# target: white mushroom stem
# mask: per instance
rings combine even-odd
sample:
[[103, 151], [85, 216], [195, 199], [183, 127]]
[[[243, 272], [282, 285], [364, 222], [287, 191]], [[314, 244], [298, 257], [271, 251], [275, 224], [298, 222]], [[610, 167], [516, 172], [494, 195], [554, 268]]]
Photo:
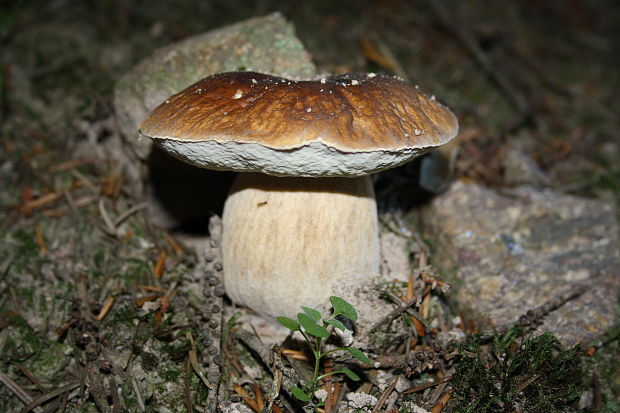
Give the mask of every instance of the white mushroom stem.
[[237, 178], [224, 207], [222, 249], [226, 292], [233, 301], [268, 316], [286, 315], [293, 318], [302, 305], [319, 308], [328, 301], [333, 286], [345, 279], [365, 279], [378, 274], [380, 257], [376, 203], [371, 181], [368, 176], [356, 178], [314, 178], [276, 177], [255, 173], [240, 173]]

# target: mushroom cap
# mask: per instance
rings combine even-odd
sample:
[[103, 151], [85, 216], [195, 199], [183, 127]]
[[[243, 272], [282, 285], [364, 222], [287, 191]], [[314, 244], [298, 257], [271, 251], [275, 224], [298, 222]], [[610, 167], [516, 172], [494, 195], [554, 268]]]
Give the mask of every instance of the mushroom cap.
[[458, 131], [457, 119], [448, 108], [418, 91], [417, 87], [394, 77], [371, 74], [348, 74], [311, 81], [296, 81], [254, 72], [231, 72], [210, 76], [172, 96], [153, 110], [140, 127], [140, 134], [151, 138], [173, 155], [194, 165], [210, 169], [265, 173], [270, 175], [318, 177], [325, 176], [362, 176], [399, 165], [451, 140]]

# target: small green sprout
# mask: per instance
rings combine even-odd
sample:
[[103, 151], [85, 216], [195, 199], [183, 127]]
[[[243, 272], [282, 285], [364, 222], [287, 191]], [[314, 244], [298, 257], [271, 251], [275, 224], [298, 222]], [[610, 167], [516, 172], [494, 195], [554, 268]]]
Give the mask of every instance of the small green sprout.
[[330, 353], [338, 351], [346, 351], [353, 357], [366, 365], [371, 363], [367, 356], [359, 349], [350, 347], [341, 347], [322, 352], [324, 340], [331, 335], [327, 328], [331, 326], [344, 332], [346, 326], [335, 317], [342, 316], [352, 321], [356, 321], [359, 316], [352, 305], [340, 297], [332, 296], [330, 300], [334, 311], [327, 319], [323, 320], [320, 312], [314, 309], [302, 306], [303, 312], [297, 314], [297, 320], [282, 316], [276, 318], [280, 324], [292, 331], [299, 331], [311, 348], [315, 361], [313, 378], [310, 383], [301, 388], [293, 386], [290, 391], [295, 397], [313, 407], [321, 406], [322, 402], [314, 403], [313, 398], [318, 382], [326, 377], [337, 374], [344, 374], [353, 381], [361, 380], [359, 376], [351, 370], [345, 367], [329, 373], [320, 374], [321, 359]]

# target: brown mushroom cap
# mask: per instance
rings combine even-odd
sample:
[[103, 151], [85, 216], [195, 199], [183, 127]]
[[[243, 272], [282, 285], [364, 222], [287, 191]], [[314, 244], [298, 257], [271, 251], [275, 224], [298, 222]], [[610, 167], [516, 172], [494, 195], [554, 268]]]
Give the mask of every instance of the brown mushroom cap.
[[450, 140], [455, 136], [458, 128], [457, 120], [449, 109], [421, 93], [412, 85], [396, 78], [371, 74], [350, 74], [313, 81], [297, 81], [251, 72], [232, 72], [207, 77], [166, 100], [147, 117], [140, 127], [140, 133], [154, 139], [167, 150], [182, 159], [198, 166], [213, 169], [258, 172], [282, 176], [361, 176], [398, 165]]

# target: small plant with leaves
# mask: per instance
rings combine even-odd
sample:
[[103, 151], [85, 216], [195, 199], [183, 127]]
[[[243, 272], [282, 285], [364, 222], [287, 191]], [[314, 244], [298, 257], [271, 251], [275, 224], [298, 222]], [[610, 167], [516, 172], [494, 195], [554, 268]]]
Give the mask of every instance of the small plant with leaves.
[[345, 351], [355, 358], [363, 363], [370, 364], [370, 360], [361, 350], [351, 347], [340, 347], [323, 352], [324, 343], [330, 335], [328, 327], [332, 326], [336, 329], [345, 330], [345, 325], [336, 318], [341, 316], [355, 322], [358, 317], [356, 310], [352, 305], [340, 297], [333, 296], [329, 298], [333, 308], [333, 313], [327, 318], [323, 320], [320, 312], [311, 308], [301, 306], [303, 312], [297, 314], [297, 320], [282, 316], [276, 318], [281, 324], [292, 331], [299, 331], [311, 348], [314, 358], [314, 372], [311, 382], [301, 388], [293, 386], [290, 391], [296, 398], [304, 402], [309, 406], [317, 407], [323, 405], [320, 401], [315, 403], [314, 397], [319, 381], [326, 377], [337, 374], [344, 374], [352, 380], [357, 381], [361, 378], [350, 369], [345, 367], [329, 373], [320, 374], [321, 360], [330, 353], [341, 351]]

